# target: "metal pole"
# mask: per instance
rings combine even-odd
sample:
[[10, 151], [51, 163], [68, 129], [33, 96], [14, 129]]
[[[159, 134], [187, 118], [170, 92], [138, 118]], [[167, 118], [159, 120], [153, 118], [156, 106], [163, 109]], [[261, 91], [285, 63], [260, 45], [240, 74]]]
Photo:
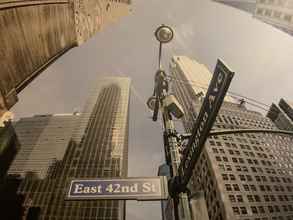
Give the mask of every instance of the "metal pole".
[[[166, 108], [167, 107], [163, 105], [161, 109], [162, 117], [163, 115], [164, 128], [168, 138], [167, 137], [168, 142], [170, 157], [170, 163], [172, 170], [171, 175], [172, 177], [177, 176], [179, 175], [178, 170], [180, 163], [180, 155], [178, 149], [179, 149], [176, 137], [173, 135], [176, 134], [176, 133], [172, 119], [172, 117], [169, 112]], [[175, 211], [175, 215], [176, 220], [178, 219], [183, 220], [192, 220], [190, 210], [189, 201], [187, 193], [179, 193], [175, 198], [174, 200], [173, 198], [175, 208], [178, 212]], [[178, 216], [176, 216], [177, 213]]]
[[162, 44], [160, 41], [159, 46], [159, 63], [158, 61], [159, 66], [159, 70], [163, 69], [162, 68], [161, 63], [162, 49]]
[[[168, 165], [172, 167], [171, 173], [171, 177], [175, 177], [179, 175], [178, 170], [180, 162], [179, 146], [178, 146], [176, 133], [172, 119], [169, 111], [165, 105], [164, 100], [168, 94], [169, 87], [166, 79], [166, 75], [161, 66], [162, 46], [163, 43], [167, 43], [171, 41], [174, 35], [173, 31], [170, 27], [165, 25], [162, 25], [156, 29], [155, 34], [156, 39], [160, 42], [159, 47], [159, 69], [155, 76], [155, 87], [153, 96], [157, 98], [153, 109], [154, 113], [153, 116], [153, 121], [156, 121], [159, 109], [160, 108], [163, 120], [164, 128], [164, 137], [166, 157], [166, 161]], [[191, 220], [190, 208], [187, 193], [184, 192], [178, 193], [175, 190], [171, 192], [175, 208], [174, 213], [176, 220]]]

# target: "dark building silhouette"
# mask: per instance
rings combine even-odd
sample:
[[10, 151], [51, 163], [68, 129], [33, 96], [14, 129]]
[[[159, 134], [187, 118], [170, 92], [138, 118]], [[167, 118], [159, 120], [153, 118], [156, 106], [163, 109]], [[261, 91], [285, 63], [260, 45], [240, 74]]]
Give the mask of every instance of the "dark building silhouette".
[[19, 148], [19, 145], [17, 137], [14, 129], [11, 122], [5, 122], [4, 127], [0, 127], [0, 180], [4, 178], [5, 177], [9, 167]]
[[0, 51], [0, 64], [1, 68], [0, 83], [0, 117], [6, 110], [11, 108], [18, 100], [17, 95], [26, 86], [48, 66], [68, 50], [85, 42], [105, 26], [115, 21], [120, 17], [126, 15], [129, 11], [130, 0], [121, 0], [117, 1], [105, 0], [44, 0], [40, 1], [30, 0], [9, 0], [0, 2], [0, 40], [1, 44]]
[[[205, 145], [204, 150], [200, 156], [195, 168], [194, 173], [189, 185], [191, 192], [203, 191], [208, 211], [209, 219], [214, 220], [289, 220], [293, 219], [293, 141], [293, 137], [284, 135], [253, 133], [236, 134], [213, 136], [209, 137]], [[190, 133], [203, 101], [202, 95], [197, 94], [202, 92], [205, 96], [206, 91], [197, 89], [199, 85], [195, 80], [190, 81], [188, 75], [201, 78], [201, 74], [206, 74], [199, 71], [195, 74], [198, 63], [186, 57], [173, 57], [170, 67], [171, 75], [173, 79], [173, 90], [184, 108], [186, 114], [184, 118], [183, 123], [186, 132]], [[221, 108], [215, 122], [213, 129], [241, 129], [245, 128], [276, 129], [276, 126], [266, 117], [257, 112], [246, 109], [245, 105], [230, 102], [226, 99]]]
[[1, 219], [18, 220], [22, 220], [22, 218], [24, 211], [23, 204], [24, 200], [24, 196], [22, 195], [17, 195], [17, 190], [21, 182], [21, 179], [16, 177], [5, 177], [0, 180], [0, 205]]
[[[25, 199], [23, 205], [25, 208], [24, 216], [29, 219], [29, 216], [38, 216], [38, 219], [72, 220], [91, 219], [125, 219], [125, 201], [104, 200], [100, 201], [65, 201], [69, 185], [71, 179], [90, 178], [127, 177], [128, 145], [128, 112], [130, 88], [130, 81], [128, 78], [110, 77], [100, 78], [85, 106], [83, 112], [79, 115], [71, 137], [67, 142], [67, 148], [62, 159], [53, 163], [44, 177], [37, 174], [38, 170], [27, 172], [25, 178], [18, 189], [18, 195], [23, 195]], [[48, 141], [56, 139], [54, 133], [47, 132]], [[22, 123], [24, 133], [29, 126], [29, 123]], [[42, 138], [46, 136], [45, 127], [42, 132]], [[55, 118], [55, 123], [59, 124], [56, 116], [50, 116]], [[59, 143], [53, 142], [52, 147]], [[39, 148], [45, 151], [48, 148]], [[32, 124], [38, 130], [39, 127]], [[32, 120], [35, 124], [37, 119]], [[62, 132], [61, 128], [58, 132]]]

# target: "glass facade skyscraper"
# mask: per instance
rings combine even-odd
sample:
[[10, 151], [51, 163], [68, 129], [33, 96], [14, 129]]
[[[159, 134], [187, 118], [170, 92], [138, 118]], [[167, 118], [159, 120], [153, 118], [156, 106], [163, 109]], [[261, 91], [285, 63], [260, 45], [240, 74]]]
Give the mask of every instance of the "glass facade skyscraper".
[[[68, 146], [61, 160], [56, 160], [49, 168], [44, 178], [37, 175], [26, 175], [19, 188], [18, 193], [25, 196], [24, 206], [28, 208], [39, 208], [39, 219], [62, 220], [78, 220], [83, 219], [87, 220], [108, 219], [124, 219], [125, 213], [125, 202], [108, 200], [98, 201], [66, 201], [65, 199], [71, 179], [90, 178], [121, 177], [127, 177], [128, 131], [128, 110], [130, 90], [130, 81], [128, 78], [116, 77], [107, 77], [99, 79], [92, 92], [81, 114], [77, 116], [71, 138], [67, 142]], [[55, 140], [54, 135], [47, 134], [48, 140]], [[45, 137], [46, 133], [44, 128], [42, 135]], [[58, 132], [62, 133], [62, 128]], [[54, 149], [54, 142], [52, 146]]]
[[[195, 168], [194, 173], [189, 185], [192, 192], [203, 190], [207, 206], [210, 220], [235, 220], [239, 219], [244, 220], [293, 220], [293, 137], [284, 135], [253, 133], [235, 134], [215, 136], [208, 137], [204, 150], [200, 156]], [[188, 81], [184, 59], [190, 63], [199, 63], [186, 57], [173, 57], [170, 66], [171, 77], [173, 78], [173, 90], [180, 102], [183, 106], [186, 114], [183, 120], [184, 127], [187, 132], [191, 132], [196, 117], [200, 109], [203, 100], [199, 94], [201, 91], [191, 85], [197, 82]], [[221, 108], [216, 119], [213, 129], [234, 129], [249, 128], [276, 129], [276, 127], [269, 118], [263, 116], [257, 112], [249, 110], [243, 105], [236, 103], [230, 102], [226, 99]], [[194, 74], [195, 79], [198, 73], [192, 71], [187, 74]]]

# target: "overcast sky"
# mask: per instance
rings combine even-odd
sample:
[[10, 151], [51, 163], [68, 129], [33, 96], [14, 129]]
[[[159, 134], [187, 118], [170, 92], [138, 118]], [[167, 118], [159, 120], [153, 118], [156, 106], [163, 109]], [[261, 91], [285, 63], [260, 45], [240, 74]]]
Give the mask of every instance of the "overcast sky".
[[[131, 76], [134, 90], [131, 94], [129, 160], [129, 176], [156, 176], [158, 166], [164, 161], [161, 127], [160, 123], [151, 122], [150, 114], [144, 104], [153, 91], [153, 77], [157, 67], [158, 44], [155, 39], [153, 34], [156, 27], [163, 23], [172, 26], [175, 31], [175, 39], [165, 47], [164, 56], [166, 66], [172, 55], [186, 55], [204, 64], [213, 72], [217, 58], [223, 59], [236, 73], [230, 90], [268, 104], [276, 102], [282, 97], [293, 100], [293, 91], [292, 87], [293, 77], [293, 37], [255, 19], [249, 14], [240, 10], [207, 0], [133, 0], [131, 15], [123, 18], [117, 23], [106, 28], [80, 47], [72, 49], [60, 58], [27, 87], [19, 96], [20, 101], [16, 104], [13, 110], [17, 118], [36, 114], [73, 112], [74, 109], [81, 109], [87, 97], [88, 90], [98, 76], [104, 75]], [[127, 207], [127, 220], [153, 220], [160, 219], [160, 207], [158, 202], [142, 202], [130, 201]]]

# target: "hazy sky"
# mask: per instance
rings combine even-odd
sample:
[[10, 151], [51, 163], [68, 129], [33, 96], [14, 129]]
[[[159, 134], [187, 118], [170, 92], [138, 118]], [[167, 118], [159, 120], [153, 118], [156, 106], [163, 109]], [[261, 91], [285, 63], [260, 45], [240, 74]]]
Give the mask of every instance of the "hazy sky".
[[[175, 38], [170, 44], [166, 45], [164, 53], [165, 68], [172, 55], [187, 55], [206, 65], [212, 71], [216, 63], [217, 57], [223, 59], [236, 73], [232, 83], [231, 90], [266, 103], [276, 102], [282, 97], [293, 100], [293, 91], [292, 87], [293, 77], [293, 37], [255, 19], [249, 14], [243, 11], [207, 0], [187, 0], [183, 1], [175, 0], [133, 0], [132, 9], [132, 14], [122, 19], [117, 23], [106, 28], [80, 47], [70, 50], [45, 71], [19, 95], [20, 100], [13, 109], [17, 118], [39, 114], [72, 112], [76, 108], [81, 109], [87, 97], [88, 88], [92, 85], [97, 77], [103, 75], [120, 76], [125, 75], [131, 77], [134, 90], [131, 95], [130, 118], [129, 176], [156, 176], [158, 166], [164, 161], [161, 127], [160, 123], [151, 122], [150, 114], [144, 104], [153, 91], [153, 77], [157, 67], [158, 44], [153, 34], [156, 27], [163, 23], [172, 26], [175, 31]], [[127, 207], [127, 220], [139, 220], [160, 219], [160, 207], [158, 202], [142, 202], [130, 201]]]

